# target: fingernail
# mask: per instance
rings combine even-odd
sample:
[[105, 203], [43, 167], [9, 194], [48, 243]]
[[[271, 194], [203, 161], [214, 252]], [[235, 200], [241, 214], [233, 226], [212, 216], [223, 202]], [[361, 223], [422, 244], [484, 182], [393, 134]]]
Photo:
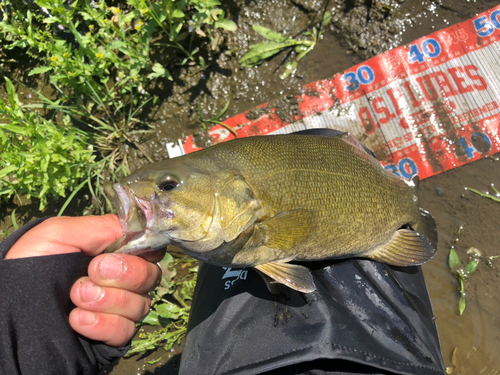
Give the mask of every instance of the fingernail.
[[82, 283], [84, 284], [80, 286], [80, 292], [81, 300], [84, 302], [90, 302], [98, 300], [102, 296], [103, 292], [103, 290], [100, 286], [90, 283]]
[[107, 255], [101, 262], [99, 266], [99, 273], [104, 279], [113, 280], [119, 279], [124, 273], [126, 269], [126, 265], [122, 258], [115, 255]]
[[89, 311], [83, 310], [82, 309], [79, 313], [78, 320], [81, 325], [85, 326], [95, 324], [96, 320], [96, 316], [95, 313]]

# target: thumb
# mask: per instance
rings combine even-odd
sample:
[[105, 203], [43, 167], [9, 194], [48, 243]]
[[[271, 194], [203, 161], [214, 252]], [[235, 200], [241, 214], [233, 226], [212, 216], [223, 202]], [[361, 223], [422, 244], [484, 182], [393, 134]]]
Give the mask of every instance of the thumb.
[[91, 257], [101, 253], [122, 235], [122, 230], [117, 215], [108, 214], [103, 216], [65, 217], [56, 217], [48, 219], [30, 230], [21, 237], [11, 248], [4, 259], [9, 259], [70, 253], [82, 251]]

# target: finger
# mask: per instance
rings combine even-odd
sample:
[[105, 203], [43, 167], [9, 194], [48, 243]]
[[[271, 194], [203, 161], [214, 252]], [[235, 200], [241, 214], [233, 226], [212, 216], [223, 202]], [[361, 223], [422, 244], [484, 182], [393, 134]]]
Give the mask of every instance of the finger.
[[71, 299], [76, 306], [88, 311], [119, 315], [133, 321], [139, 321], [150, 311], [151, 298], [147, 293], [139, 294], [122, 289], [99, 286], [91, 282], [90, 278], [84, 276], [73, 285], [70, 294]]
[[101, 286], [111, 287], [125, 289], [137, 293], [146, 293], [152, 290], [161, 282], [162, 273], [159, 266], [136, 256], [114, 253], [116, 254], [103, 254], [93, 259], [89, 265], [88, 274], [92, 282]]
[[116, 240], [122, 236], [122, 230], [117, 215], [108, 214], [103, 216], [65, 217], [58, 217], [50, 218], [41, 223], [30, 230], [19, 239], [12, 247], [6, 255], [6, 259], [69, 253], [82, 251], [91, 256], [94, 256], [101, 253]]
[[140, 255], [138, 256], [149, 262], [155, 263], [161, 261], [163, 258], [167, 250], [166, 248], [164, 249], [162, 249], [146, 253]]
[[107, 345], [119, 347], [124, 346], [130, 341], [134, 334], [135, 330], [135, 323], [131, 320], [119, 315], [88, 311], [77, 307], [70, 312], [69, 319], [70, 325], [78, 333], [92, 340], [101, 341]]

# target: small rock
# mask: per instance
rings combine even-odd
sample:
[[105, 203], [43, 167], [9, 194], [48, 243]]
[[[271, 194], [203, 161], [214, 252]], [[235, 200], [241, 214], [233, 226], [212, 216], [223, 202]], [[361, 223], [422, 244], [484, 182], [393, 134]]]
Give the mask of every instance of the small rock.
[[480, 258], [482, 254], [481, 255], [481, 251], [476, 248], [472, 247], [471, 247], [467, 250], [467, 254], [472, 257], [475, 258]]

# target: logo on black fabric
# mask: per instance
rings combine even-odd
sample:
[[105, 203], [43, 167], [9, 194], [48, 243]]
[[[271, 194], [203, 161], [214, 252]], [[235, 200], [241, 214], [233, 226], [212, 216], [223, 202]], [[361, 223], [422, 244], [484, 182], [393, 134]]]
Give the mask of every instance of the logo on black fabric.
[[238, 280], [245, 280], [247, 279], [248, 271], [244, 269], [235, 269], [223, 267], [226, 270], [224, 274], [221, 279], [223, 280], [226, 279], [234, 279], [225, 281], [224, 286], [224, 290], [226, 290], [230, 289], [233, 284]]

